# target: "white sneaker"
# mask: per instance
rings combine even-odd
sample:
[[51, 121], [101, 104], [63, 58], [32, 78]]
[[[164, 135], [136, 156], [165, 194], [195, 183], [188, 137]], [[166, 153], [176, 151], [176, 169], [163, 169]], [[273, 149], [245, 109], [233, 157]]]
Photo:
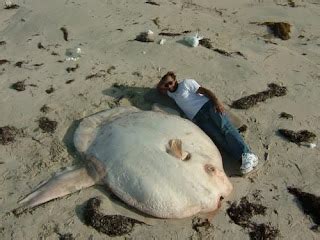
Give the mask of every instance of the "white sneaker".
[[255, 154], [251, 153], [243, 153], [242, 156], [242, 164], [240, 168], [240, 170], [243, 175], [247, 174], [253, 170], [258, 164], [258, 158]]

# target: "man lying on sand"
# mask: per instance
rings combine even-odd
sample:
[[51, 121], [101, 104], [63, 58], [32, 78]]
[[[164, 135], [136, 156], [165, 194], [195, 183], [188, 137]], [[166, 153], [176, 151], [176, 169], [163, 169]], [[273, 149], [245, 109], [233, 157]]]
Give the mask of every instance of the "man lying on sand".
[[225, 110], [221, 102], [217, 98], [213, 92], [201, 86], [194, 79], [186, 79], [179, 82], [176, 80], [176, 76], [173, 72], [169, 72], [164, 75], [158, 84], [157, 89], [161, 94], [166, 95], [174, 99], [177, 104], [189, 119], [201, 128], [214, 142], [218, 147], [223, 149], [236, 159], [241, 159], [242, 163], [240, 168], [241, 174], [247, 174], [253, 170], [258, 164], [258, 157], [252, 153], [237, 130], [232, 124], [226, 115]]

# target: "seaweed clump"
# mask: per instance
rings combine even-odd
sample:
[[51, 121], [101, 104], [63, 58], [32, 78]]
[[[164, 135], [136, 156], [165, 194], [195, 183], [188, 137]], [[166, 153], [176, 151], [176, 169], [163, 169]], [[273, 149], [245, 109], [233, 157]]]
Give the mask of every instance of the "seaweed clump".
[[0, 127], [0, 143], [3, 145], [7, 145], [15, 141], [15, 136], [17, 135], [18, 131], [18, 129], [12, 126], [3, 126], [5, 127]]
[[10, 61], [6, 59], [0, 59], [0, 65], [6, 64], [11, 62]]
[[275, 36], [283, 40], [287, 40], [290, 39], [290, 35], [289, 34], [291, 30], [290, 31], [291, 26], [289, 23], [283, 22], [265, 22], [260, 25], [265, 25], [271, 30], [274, 35]]
[[293, 115], [290, 114], [285, 112], [281, 112], [279, 115], [280, 118], [289, 119], [293, 120]]
[[207, 230], [210, 228], [214, 228], [213, 227], [209, 220], [207, 219], [203, 219], [196, 217], [192, 219], [192, 229], [196, 231], [197, 232], [199, 232], [201, 228], [205, 228], [203, 229]]
[[310, 215], [315, 224], [320, 225], [320, 197], [316, 196], [313, 194], [305, 192], [304, 193], [301, 189], [292, 187], [288, 187], [288, 192], [294, 195], [297, 199], [301, 205], [302, 208], [305, 214]]
[[56, 131], [57, 125], [58, 123], [55, 121], [51, 120], [46, 117], [42, 117], [38, 120], [40, 129], [42, 129], [43, 132], [50, 133], [54, 133], [55, 129]]
[[200, 40], [199, 39], [199, 43], [200, 45], [209, 49], [212, 49], [213, 47], [213, 46], [210, 39], [208, 38], [204, 38]]
[[231, 105], [232, 108], [241, 109], [248, 109], [260, 102], [264, 102], [266, 100], [270, 98], [284, 96], [287, 94], [287, 88], [283, 86], [280, 86], [274, 83], [269, 83], [271, 84], [268, 84], [269, 89], [247, 96], [246, 96], [234, 101]]
[[17, 91], [25, 91], [26, 87], [25, 80], [23, 81], [19, 81], [15, 83], [14, 82], [11, 86], [11, 88], [16, 90]]
[[75, 240], [75, 236], [74, 238], [72, 233], [60, 234], [58, 232], [59, 236], [59, 240]]
[[260, 204], [254, 203], [249, 202], [246, 197], [242, 197], [239, 204], [233, 203], [231, 205], [227, 210], [227, 213], [233, 222], [238, 225], [249, 230], [249, 235], [251, 240], [274, 240], [279, 234], [279, 230], [273, 227], [269, 224], [258, 224], [251, 221], [251, 218], [255, 215], [265, 215], [266, 211], [266, 207]]
[[153, 36], [151, 35], [154, 35], [149, 33], [149, 32], [141, 32], [140, 34], [136, 36], [135, 40], [141, 42], [154, 42]]
[[253, 224], [252, 228], [251, 226], [251, 230], [249, 233], [250, 239], [253, 240], [271, 240], [276, 239], [276, 238], [279, 234], [279, 230], [271, 226], [269, 225], [271, 224], [266, 224], [262, 223], [264, 224]]
[[252, 203], [249, 202], [246, 197], [242, 197], [239, 204], [237, 205], [234, 201], [231, 205], [227, 210], [227, 213], [234, 223], [243, 227], [249, 227], [251, 223], [250, 219], [255, 215], [265, 215], [266, 209], [268, 209], [264, 206], [260, 204]]
[[106, 234], [111, 237], [120, 236], [131, 233], [135, 224], [146, 224], [142, 222], [128, 217], [117, 215], [105, 215], [99, 211], [100, 203], [101, 205], [101, 200], [97, 198], [90, 198], [87, 203], [84, 210], [84, 216], [85, 224], [93, 227], [99, 232]]
[[280, 134], [291, 142], [295, 143], [299, 145], [302, 143], [313, 143], [317, 135], [307, 130], [303, 130], [296, 132], [286, 129], [279, 129], [278, 131]]

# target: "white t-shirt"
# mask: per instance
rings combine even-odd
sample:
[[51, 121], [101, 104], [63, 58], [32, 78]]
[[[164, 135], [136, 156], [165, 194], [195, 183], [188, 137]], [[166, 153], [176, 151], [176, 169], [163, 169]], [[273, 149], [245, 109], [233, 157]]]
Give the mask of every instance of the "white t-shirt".
[[205, 96], [201, 94], [198, 94], [197, 91], [198, 90], [200, 86], [195, 80], [191, 79], [186, 79], [178, 83], [178, 87], [176, 91], [174, 92], [167, 91], [168, 96], [174, 99], [177, 104], [182, 110], [185, 113], [188, 118], [192, 120], [194, 117], [202, 107], [209, 99]]

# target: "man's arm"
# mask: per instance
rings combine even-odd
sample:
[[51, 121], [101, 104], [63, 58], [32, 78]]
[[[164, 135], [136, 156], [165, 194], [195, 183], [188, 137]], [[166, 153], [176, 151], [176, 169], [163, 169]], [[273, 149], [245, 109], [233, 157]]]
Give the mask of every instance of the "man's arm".
[[220, 113], [224, 113], [225, 111], [225, 110], [222, 103], [220, 102], [214, 93], [210, 90], [203, 87], [199, 87], [197, 91], [198, 94], [202, 94], [206, 96], [211, 101], [212, 101], [215, 106], [216, 110]]

